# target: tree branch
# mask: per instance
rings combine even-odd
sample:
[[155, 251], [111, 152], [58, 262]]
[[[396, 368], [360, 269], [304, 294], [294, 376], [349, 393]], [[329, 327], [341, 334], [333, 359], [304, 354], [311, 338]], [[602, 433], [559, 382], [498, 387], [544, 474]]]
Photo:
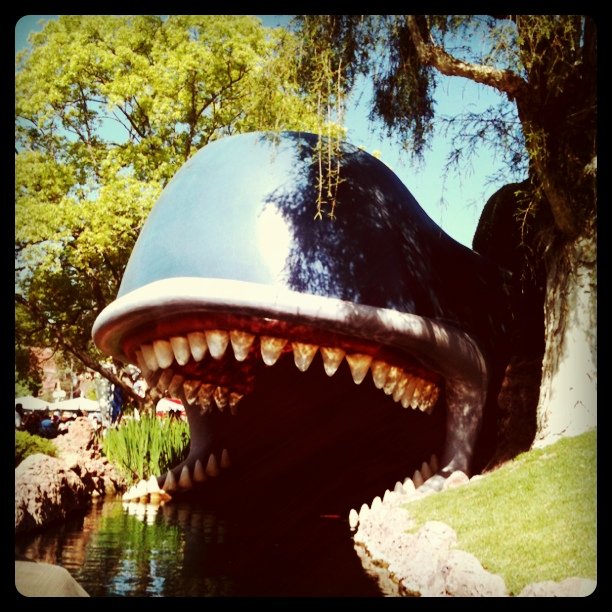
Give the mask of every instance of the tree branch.
[[145, 139], [145, 134], [143, 134], [132, 118], [130, 114], [119, 105], [117, 105], [118, 110], [127, 118], [131, 126], [141, 139]]
[[19, 294], [15, 293], [15, 302], [21, 305], [25, 308], [34, 316], [36, 320], [44, 324], [44, 329], [48, 330], [51, 329], [53, 337], [57, 346], [76, 357], [80, 362], [90, 369], [99, 373], [113, 384], [118, 385], [123, 388], [132, 400], [139, 404], [142, 402], [142, 398], [137, 395], [129, 385], [88, 355], [88, 354], [65, 339], [60, 325], [53, 323], [40, 311], [38, 307]]
[[139, 406], [142, 402], [142, 398], [135, 393], [130, 385], [128, 385], [120, 378], [108, 369], [103, 367], [96, 361], [91, 358], [79, 349], [71, 345], [60, 338], [58, 340], [63, 349], [74, 356], [90, 369], [95, 371], [115, 385], [121, 387], [134, 402]]
[[527, 87], [526, 82], [517, 74], [509, 70], [502, 70], [486, 66], [464, 62], [449, 54], [442, 48], [424, 40], [415, 16], [409, 14], [406, 18], [408, 30], [415, 46], [421, 62], [436, 69], [446, 76], [457, 76], [464, 77], [479, 83], [490, 86], [507, 94], [510, 99], [514, 99], [523, 95]]

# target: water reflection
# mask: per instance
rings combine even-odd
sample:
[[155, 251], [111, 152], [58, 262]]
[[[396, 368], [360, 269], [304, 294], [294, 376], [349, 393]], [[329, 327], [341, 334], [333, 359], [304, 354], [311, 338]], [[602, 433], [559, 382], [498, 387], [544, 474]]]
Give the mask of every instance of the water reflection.
[[[34, 559], [64, 566], [91, 596], [188, 596], [192, 597], [326, 595], [351, 596], [380, 594], [373, 583], [363, 572], [353, 550], [346, 525], [318, 517], [316, 535], [306, 526], [296, 534], [297, 544], [277, 539], [257, 524], [246, 525], [235, 516], [225, 516], [223, 512], [204, 508], [194, 502], [169, 503], [162, 507], [117, 501], [95, 505], [87, 513], [35, 535], [21, 536], [16, 543], [16, 553]], [[317, 537], [323, 546], [305, 547], [303, 543]]]

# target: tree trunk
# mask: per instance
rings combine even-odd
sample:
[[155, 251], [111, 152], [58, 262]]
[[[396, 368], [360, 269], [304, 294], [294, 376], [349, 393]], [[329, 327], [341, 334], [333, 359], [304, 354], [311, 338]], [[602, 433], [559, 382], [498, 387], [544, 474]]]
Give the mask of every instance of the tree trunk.
[[542, 368], [542, 378], [537, 415], [537, 431], [533, 447], [543, 447], [563, 437], [574, 436], [596, 427], [597, 362], [596, 358], [597, 292], [596, 269], [596, 233], [594, 229], [557, 248], [547, 263], [547, 287], [545, 303], [545, 336], [546, 346]]

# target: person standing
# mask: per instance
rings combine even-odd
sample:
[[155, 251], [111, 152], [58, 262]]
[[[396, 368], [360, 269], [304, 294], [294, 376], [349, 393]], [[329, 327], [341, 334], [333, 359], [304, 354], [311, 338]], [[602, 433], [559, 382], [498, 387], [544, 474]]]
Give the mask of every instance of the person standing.
[[15, 406], [15, 429], [20, 430], [24, 429], [24, 418], [23, 407], [21, 403], [17, 403]]
[[112, 398], [111, 403], [111, 426], [116, 423], [118, 425], [121, 419], [123, 406], [123, 391], [119, 385], [114, 385]]
[[56, 437], [57, 433], [53, 419], [46, 411], [40, 422], [39, 427], [38, 434], [42, 437], [50, 439]]

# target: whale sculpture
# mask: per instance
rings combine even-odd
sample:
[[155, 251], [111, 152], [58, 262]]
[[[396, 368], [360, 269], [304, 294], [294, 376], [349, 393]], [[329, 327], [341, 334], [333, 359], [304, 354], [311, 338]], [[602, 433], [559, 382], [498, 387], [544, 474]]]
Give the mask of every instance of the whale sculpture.
[[[162, 193], [144, 225], [127, 265], [117, 299], [102, 311], [93, 327], [94, 342], [106, 355], [137, 365], [150, 385], [184, 401], [192, 439], [187, 459], [156, 479], [165, 491], [187, 490], [214, 479], [232, 464], [249, 464], [255, 474], [264, 442], [293, 439], [270, 462], [297, 472], [308, 448], [336, 435], [350, 455], [351, 440], [361, 433], [361, 447], [375, 464], [392, 444], [389, 479], [416, 469], [415, 482], [437, 490], [456, 469], [469, 473], [482, 426], [486, 404], [494, 401], [503, 373], [511, 310], [504, 272], [491, 262], [451, 239], [428, 217], [405, 186], [387, 166], [364, 151], [343, 142], [336, 158], [324, 156], [317, 135], [285, 131], [280, 134], [252, 133], [225, 138], [209, 144], [185, 163]], [[410, 451], [429, 436], [431, 447], [422, 458]], [[335, 419], [334, 405], [343, 403], [346, 417]], [[333, 198], [333, 216], [317, 215], [317, 210], [330, 211]]]

